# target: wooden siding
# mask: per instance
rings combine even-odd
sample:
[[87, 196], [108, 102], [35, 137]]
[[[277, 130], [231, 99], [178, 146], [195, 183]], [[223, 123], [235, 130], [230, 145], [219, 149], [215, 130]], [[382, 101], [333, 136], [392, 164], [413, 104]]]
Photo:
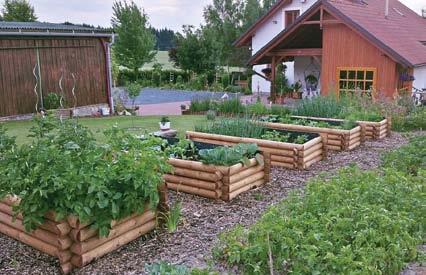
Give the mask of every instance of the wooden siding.
[[0, 38], [0, 116], [6, 116], [31, 113], [35, 112], [37, 98], [34, 92], [36, 81], [33, 74], [33, 70], [37, 62], [37, 48], [39, 53], [42, 90], [44, 96], [52, 92], [60, 94], [59, 81], [63, 75], [63, 88], [67, 107], [74, 107], [74, 99], [71, 92], [73, 85], [72, 72], [76, 76], [76, 87], [75, 92], [77, 99], [76, 106], [83, 106], [102, 103], [108, 103], [107, 86], [106, 61], [102, 41], [97, 38], [60, 38], [48, 39], [26, 38]]
[[396, 63], [376, 47], [346, 26], [342, 24], [336, 24], [332, 25], [325, 25], [323, 28], [323, 52], [322, 67], [321, 86], [322, 94], [326, 94], [337, 91], [337, 67], [371, 67], [377, 69], [376, 83], [376, 96], [381, 97], [392, 97], [396, 90], [398, 80]]

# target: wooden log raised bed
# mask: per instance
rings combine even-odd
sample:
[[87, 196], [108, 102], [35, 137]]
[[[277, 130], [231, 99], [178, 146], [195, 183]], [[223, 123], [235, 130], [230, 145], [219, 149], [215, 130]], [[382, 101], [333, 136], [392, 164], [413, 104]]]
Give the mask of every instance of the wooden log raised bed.
[[176, 159], [170, 159], [169, 162], [173, 167], [173, 172], [164, 176], [167, 187], [172, 190], [179, 191], [213, 199], [221, 199], [225, 201], [230, 201], [238, 195], [251, 189], [262, 185], [270, 181], [270, 153], [264, 153], [264, 164], [260, 164], [255, 158], [251, 159], [249, 165], [236, 164], [228, 167], [224, 166], [206, 165], [200, 162]]
[[[391, 135], [391, 131], [392, 125], [391, 118], [384, 118], [381, 122], [361, 121], [356, 121], [361, 128], [361, 132], [365, 139], [382, 139]], [[313, 120], [329, 122], [344, 122], [344, 119], [324, 118], [315, 117], [299, 116], [291, 116], [294, 118], [306, 119]]]
[[269, 153], [271, 157], [271, 165], [281, 167], [292, 169], [305, 169], [309, 167], [313, 164], [320, 161], [325, 158], [327, 154], [326, 141], [326, 135], [316, 137], [303, 144], [298, 144], [272, 141], [259, 139], [238, 137], [213, 134], [188, 131], [186, 133], [187, 138], [196, 142], [207, 143], [218, 145], [232, 146], [241, 143], [254, 143], [258, 145], [260, 151], [264, 153]]
[[14, 220], [13, 215], [13, 206], [19, 203], [19, 199], [8, 197], [0, 202], [0, 233], [4, 234], [49, 255], [59, 259], [62, 272], [66, 274], [71, 272], [75, 268], [79, 268], [88, 264], [95, 259], [105, 255], [153, 230], [157, 227], [157, 216], [159, 211], [166, 208], [167, 190], [165, 185], [159, 189], [161, 202], [159, 206], [159, 210], [153, 210], [147, 209], [144, 213], [132, 215], [124, 219], [112, 222], [110, 232], [108, 237], [100, 237], [97, 229], [92, 228], [90, 224], [83, 224], [75, 217], [71, 216], [66, 219], [60, 221], [56, 221], [54, 213], [49, 212], [45, 216], [45, 222], [35, 230], [31, 232], [27, 232], [23, 226], [22, 215], [18, 214]]
[[365, 137], [363, 136], [362, 127], [358, 126], [350, 130], [336, 129], [321, 127], [304, 126], [300, 125], [279, 123], [259, 122], [264, 126], [271, 129], [296, 131], [300, 132], [315, 133], [321, 134], [325, 137], [327, 149], [337, 151], [351, 150], [359, 146], [363, 142]]

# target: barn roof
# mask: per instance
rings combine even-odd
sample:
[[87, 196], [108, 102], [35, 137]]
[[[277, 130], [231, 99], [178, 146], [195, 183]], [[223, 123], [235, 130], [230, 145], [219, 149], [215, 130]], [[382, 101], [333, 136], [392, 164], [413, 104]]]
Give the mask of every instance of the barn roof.
[[41, 22], [6, 22], [0, 21], [0, 35], [20, 35], [43, 36], [47, 35], [52, 36], [84, 36], [88, 37], [92, 36], [97, 37], [109, 37], [112, 35], [111, 31], [104, 29], [87, 27], [79, 25], [64, 24], [60, 24]]
[[320, 0], [298, 18], [294, 24], [280, 33], [260, 50], [250, 59], [249, 64], [255, 64], [271, 49], [279, 42], [283, 40], [300, 25], [299, 24], [306, 20], [322, 5], [328, 11], [356, 31], [373, 44], [387, 53], [400, 63], [407, 66], [419, 66], [426, 65], [426, 20], [397, 0], [389, 0], [389, 15], [385, 19], [385, 1], [381, 0]]

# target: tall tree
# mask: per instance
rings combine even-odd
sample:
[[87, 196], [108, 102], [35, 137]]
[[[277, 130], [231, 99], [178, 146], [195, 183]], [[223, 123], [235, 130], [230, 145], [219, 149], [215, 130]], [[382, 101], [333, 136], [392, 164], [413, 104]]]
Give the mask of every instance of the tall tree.
[[113, 3], [113, 17], [111, 21], [114, 31], [118, 36], [116, 43], [114, 45], [114, 52], [117, 63], [121, 66], [124, 66], [134, 71], [137, 77], [140, 68], [146, 63], [151, 62], [156, 54], [154, 50], [156, 39], [149, 26], [147, 14], [132, 1], [129, 3], [126, 1], [123, 2], [119, 0]]
[[2, 11], [3, 12], [3, 16], [2, 16], [4, 21], [8, 21], [29, 22], [33, 22], [37, 20], [37, 16], [35, 14], [34, 7], [26, 0], [5, 0]]
[[220, 47], [215, 51], [219, 54], [218, 59], [220, 61], [220, 65], [242, 65], [241, 50], [236, 49], [233, 46], [233, 42], [238, 38], [242, 31], [244, 2], [241, 0], [213, 0], [213, 3], [206, 7], [204, 13], [204, 18], [206, 22], [205, 28], [209, 29], [209, 35], [214, 37], [210, 39], [219, 42], [215, 44]]
[[259, 0], [246, 0], [244, 7], [243, 16], [243, 30], [246, 30], [256, 22], [260, 17], [263, 13], [263, 10], [261, 4]]
[[162, 29], [155, 29], [153, 28], [152, 30], [156, 37], [156, 49], [160, 51], [167, 51], [175, 47], [175, 32], [172, 30], [166, 28]]
[[263, 13], [265, 13], [278, 1], [282, 1], [280, 0], [263, 0]]

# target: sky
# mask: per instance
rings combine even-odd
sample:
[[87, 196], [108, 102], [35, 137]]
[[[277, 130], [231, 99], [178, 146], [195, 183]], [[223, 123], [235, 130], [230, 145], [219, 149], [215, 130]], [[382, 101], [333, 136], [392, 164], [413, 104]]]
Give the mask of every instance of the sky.
[[[114, 0], [28, 0], [34, 7], [39, 20], [54, 23], [62, 23], [66, 21], [74, 23], [85, 23], [97, 26], [99, 25], [105, 27], [110, 26], [110, 21], [112, 14], [112, 4]], [[211, 0], [134, 0], [137, 4], [143, 8], [150, 18], [150, 24], [156, 28], [168, 28], [177, 31], [181, 30], [182, 25], [190, 25], [199, 26], [203, 21], [203, 8], [213, 1]], [[426, 8], [426, 0], [399, 0], [409, 7], [419, 13], [422, 8]], [[0, 0], [0, 3], [4, 2]]]

